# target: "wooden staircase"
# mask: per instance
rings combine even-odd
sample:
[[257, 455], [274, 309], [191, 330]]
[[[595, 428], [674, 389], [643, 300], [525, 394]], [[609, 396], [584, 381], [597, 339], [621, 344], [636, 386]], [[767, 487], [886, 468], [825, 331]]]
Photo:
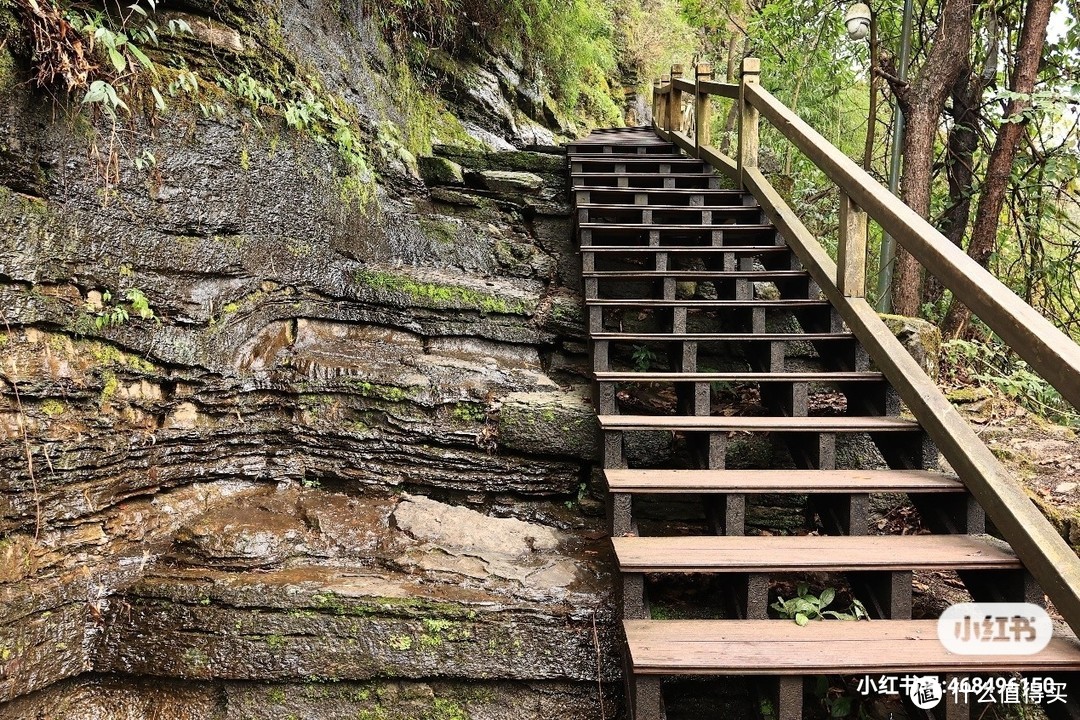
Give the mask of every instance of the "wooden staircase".
[[[666, 679], [690, 676], [752, 676], [769, 688], [773, 716], [785, 720], [804, 717], [804, 677], [825, 675], [1055, 673], [1060, 679], [1080, 669], [1080, 642], [1063, 628], [1045, 650], [1033, 655], [952, 655], [937, 640], [936, 619], [913, 619], [913, 572], [955, 572], [974, 601], [1042, 602], [1043, 594], [1010, 546], [985, 534], [985, 513], [960, 480], [937, 471], [938, 453], [920, 423], [901, 416], [898, 396], [778, 232], [750, 193], [721, 189], [721, 176], [645, 127], [599, 131], [568, 147], [595, 381], [594, 400], [602, 435], [612, 541], [620, 575], [628, 701], [634, 720], [664, 719]], [[812, 621], [804, 627], [770, 616], [769, 605], [792, 579], [807, 577], [844, 588], [866, 605], [871, 621]], [[759, 497], [803, 495], [819, 525], [813, 535], [748, 534], [747, 515]], [[650, 597], [684, 579], [721, 579], [725, 595], [690, 619], [655, 619]], [[871, 496], [907, 495], [932, 534], [871, 535]], [[867, 437], [888, 469], [862, 470], [838, 468], [838, 446]], [[783, 460], [782, 468], [729, 465], [729, 451], [750, 436]], [[695, 500], [701, 509], [698, 524], [656, 522], [657, 500]], [[629, 453], [630, 445], [650, 436], [671, 448], [670, 458]], [[938, 710], [940, 718], [980, 717], [968, 705], [946, 696]], [[1059, 717], [1075, 717], [1080, 698], [1080, 682], [1070, 685], [1068, 706], [1046, 707]], [[722, 407], [718, 387], [755, 400]], [[792, 363], [792, 348], [810, 348], [817, 361]], [[652, 536], [642, 533], [642, 513], [651, 513]], [[909, 704], [907, 717], [928, 717]]]

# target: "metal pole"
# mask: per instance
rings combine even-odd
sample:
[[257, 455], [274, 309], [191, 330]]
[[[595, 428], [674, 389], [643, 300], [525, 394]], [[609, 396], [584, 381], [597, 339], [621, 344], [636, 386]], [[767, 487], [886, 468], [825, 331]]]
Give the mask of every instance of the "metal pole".
[[[896, 249], [894, 240], [887, 232], [883, 232], [880, 250], [879, 272], [877, 290], [877, 311], [887, 313], [892, 311], [891, 293], [895, 264]], [[896, 196], [898, 191], [904, 132], [904, 116], [894, 98], [894, 120], [888, 186], [890, 191]], [[906, 80], [910, 51], [910, 44], [913, 8], [913, 0], [905, 0], [898, 74], [901, 83]]]

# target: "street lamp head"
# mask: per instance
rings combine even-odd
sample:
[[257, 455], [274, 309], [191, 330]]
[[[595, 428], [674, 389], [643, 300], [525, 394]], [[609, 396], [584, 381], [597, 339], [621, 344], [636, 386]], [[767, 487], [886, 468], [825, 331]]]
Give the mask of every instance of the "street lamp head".
[[865, 39], [868, 35], [870, 30], [871, 12], [869, 7], [863, 3], [856, 3], [849, 8], [845, 16], [845, 23], [848, 35], [851, 40], [857, 41]]

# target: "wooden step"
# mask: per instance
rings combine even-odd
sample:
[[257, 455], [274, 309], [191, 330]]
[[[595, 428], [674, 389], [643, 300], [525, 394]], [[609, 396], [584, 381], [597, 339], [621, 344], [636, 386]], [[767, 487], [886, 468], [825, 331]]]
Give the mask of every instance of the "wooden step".
[[[630, 194], [639, 193], [647, 196], [660, 195], [671, 195], [671, 196], [700, 194], [713, 196], [717, 195], [740, 199], [747, 198], [746, 192], [730, 188], [712, 188], [706, 189], [684, 188], [653, 188], [649, 187], [639, 188], [628, 187], [624, 188], [616, 187], [602, 187], [600, 188], [585, 188], [586, 191], [604, 194]], [[757, 205], [756, 199], [753, 204]]]
[[713, 309], [737, 309], [758, 308], [787, 309], [811, 307], [828, 307], [830, 303], [826, 300], [794, 299], [768, 300], [755, 299], [751, 300], [660, 300], [651, 298], [637, 299], [595, 299], [587, 298], [583, 302], [589, 307], [634, 308], [674, 308], [679, 307]]
[[[640, 172], [640, 166], [662, 164], [677, 167], [689, 167], [698, 168], [703, 171], [713, 172], [712, 168], [702, 161], [697, 159], [685, 157], [667, 157], [659, 158], [655, 156], [646, 154], [637, 154], [613, 159], [609, 154], [587, 155], [575, 155], [571, 160], [572, 165], [615, 165], [632, 166], [635, 172]], [[588, 173], [600, 173], [617, 172], [603, 169], [591, 169]]]
[[626, 179], [647, 179], [651, 180], [658, 179], [664, 180], [685, 178], [690, 179], [710, 178], [708, 179], [721, 178], [709, 167], [701, 172], [694, 173], [690, 172], [666, 173], [636, 172], [571, 172], [571, 180], [579, 180], [587, 178], [597, 178], [605, 180]]
[[745, 573], [775, 574], [801, 572], [856, 572], [922, 570], [1014, 570], [1023, 567], [1016, 555], [1002, 543], [971, 535], [896, 535], [870, 536], [826, 535], [822, 536], [702, 536], [680, 537], [613, 537], [612, 541], [620, 571], [631, 573]]
[[671, 341], [730, 342], [807, 342], [830, 341], [853, 341], [855, 336], [851, 333], [687, 333], [602, 333], [592, 333], [590, 339], [597, 341], [656, 342]]
[[739, 279], [749, 279], [755, 281], [768, 281], [778, 279], [785, 279], [806, 278], [810, 276], [806, 270], [663, 270], [621, 271], [589, 271], [581, 273], [583, 278], [630, 280], [650, 280], [666, 278], [678, 278], [708, 280]]
[[963, 493], [967, 491], [959, 479], [927, 471], [911, 470], [699, 470], [610, 469], [604, 471], [609, 491], [617, 493], [653, 494], [710, 493], [751, 494], [779, 493], [811, 494], [886, 493]]
[[566, 155], [570, 161], [594, 161], [598, 160], [607, 161], [620, 161], [626, 159], [667, 160], [681, 160], [686, 159], [686, 156], [680, 152], [664, 153], [659, 152], [644, 154], [633, 152], [614, 152], [610, 153], [580, 152], [571, 152]]
[[803, 382], [808, 383], [879, 382], [884, 380], [884, 376], [879, 372], [866, 371], [862, 372], [746, 372], [632, 372], [601, 371], [593, 373], [597, 382], [615, 382], [656, 383], [713, 382], [746, 383], [774, 382], [793, 383]]
[[625, 620], [623, 624], [632, 671], [637, 674], [666, 675], [801, 675], [866, 673], [873, 674], [987, 673], [1000, 672], [1042, 672], [1080, 670], [1080, 641], [1068, 632], [1057, 635], [1043, 651], [1033, 655], [958, 655], [948, 652], [937, 638], [937, 620], [813, 621], [802, 627], [789, 620]]
[[917, 422], [895, 417], [873, 416], [795, 416], [755, 416], [751, 417], [644, 415], [597, 415], [601, 428], [606, 431], [652, 430], [677, 431], [742, 432], [814, 432], [837, 433], [886, 432], [911, 432], [921, 430]]
[[763, 224], [732, 224], [704, 224], [700, 223], [688, 224], [654, 223], [616, 223], [584, 222], [577, 225], [580, 230], [631, 231], [639, 231], [658, 230], [672, 232], [684, 232], [704, 230], [714, 230], [737, 231], [745, 233], [775, 231], [775, 226], [767, 223]]
[[[658, 211], [693, 212], [707, 211], [712, 212], [760, 212], [760, 207], [756, 205], [729, 204], [695, 205], [652, 204], [646, 205], [634, 204], [599, 203], [577, 203], [576, 209], [598, 210], [635, 211], [649, 210]], [[717, 192], [735, 192], [733, 191], [713, 191]]]
[[736, 245], [731, 245], [585, 245], [580, 248], [581, 253], [652, 253], [661, 252], [677, 254], [720, 253], [726, 252], [747, 255], [753, 255], [767, 253], [785, 253], [791, 250], [785, 245]]

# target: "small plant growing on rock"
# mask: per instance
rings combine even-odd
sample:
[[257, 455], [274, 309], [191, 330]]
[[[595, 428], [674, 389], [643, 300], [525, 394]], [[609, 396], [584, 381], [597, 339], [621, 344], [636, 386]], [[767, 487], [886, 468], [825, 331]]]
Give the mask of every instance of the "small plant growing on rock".
[[145, 294], [137, 288], [131, 288], [124, 294], [125, 302], [112, 303], [113, 297], [110, 291], [103, 292], [101, 298], [102, 302], [100, 308], [96, 308], [88, 304], [93, 314], [95, 327], [100, 330], [109, 327], [117, 327], [126, 323], [133, 314], [144, 320], [157, 320], [155, 314]]

